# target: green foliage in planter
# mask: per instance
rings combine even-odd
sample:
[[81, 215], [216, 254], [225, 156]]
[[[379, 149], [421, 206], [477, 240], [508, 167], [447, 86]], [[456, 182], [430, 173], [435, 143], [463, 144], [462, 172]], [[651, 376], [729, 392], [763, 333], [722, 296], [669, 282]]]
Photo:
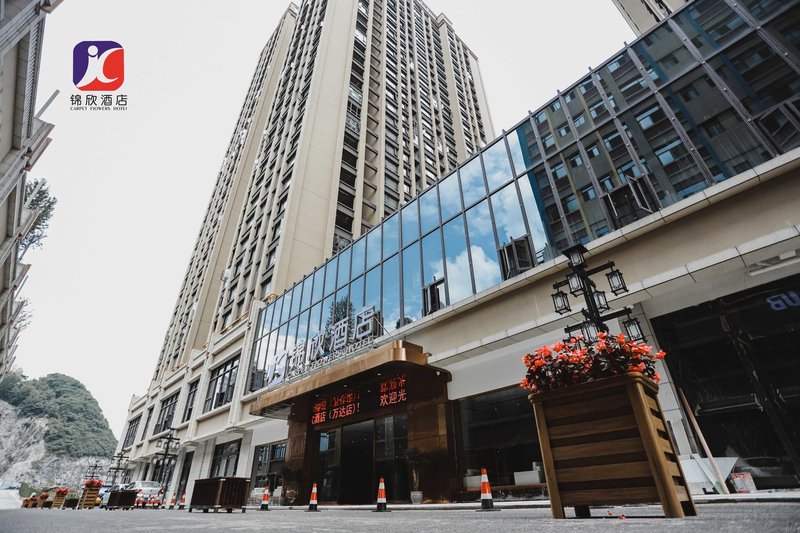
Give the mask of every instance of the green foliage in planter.
[[31, 417], [46, 417], [48, 421], [48, 429], [45, 435], [45, 447], [49, 454], [77, 457], [88, 456], [109, 456], [113, 454], [116, 446], [116, 441], [96, 400], [80, 381], [62, 374], [50, 374], [40, 378], [30, 380], [18, 372], [11, 372], [0, 383], [0, 399], [17, 407], [20, 416]]

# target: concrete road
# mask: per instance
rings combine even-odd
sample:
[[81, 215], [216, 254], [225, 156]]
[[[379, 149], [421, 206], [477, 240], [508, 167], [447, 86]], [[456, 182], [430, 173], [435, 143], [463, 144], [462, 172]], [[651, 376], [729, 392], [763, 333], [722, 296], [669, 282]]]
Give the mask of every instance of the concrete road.
[[[751, 532], [797, 532], [800, 528], [800, 505], [793, 503], [739, 503], [735, 504], [712, 504], [699, 506], [699, 517], [669, 520], [659, 517], [661, 509], [655, 506], [622, 507], [610, 509], [592, 509], [597, 518], [583, 520], [573, 519], [559, 521], [553, 520], [548, 509], [505, 509], [499, 512], [478, 513], [472, 510], [413, 510], [379, 514], [363, 510], [340, 510], [326, 509], [319, 513], [307, 513], [300, 510], [274, 510], [267, 512], [249, 511], [245, 514], [209, 513], [159, 510], [107, 511], [98, 509], [79, 511], [69, 510], [21, 509], [0, 511], [0, 532], [49, 533], [74, 533], [120, 531], [127, 533], [157, 531], [170, 532], [191, 531], [282, 531], [346, 533], [354, 532], [409, 533], [425, 532], [448, 533], [479, 531], [511, 532], [552, 531], [660, 531]], [[627, 519], [617, 518], [624, 513]]]
[[21, 501], [18, 495], [18, 490], [0, 490], [0, 509], [15, 509], [20, 507]]

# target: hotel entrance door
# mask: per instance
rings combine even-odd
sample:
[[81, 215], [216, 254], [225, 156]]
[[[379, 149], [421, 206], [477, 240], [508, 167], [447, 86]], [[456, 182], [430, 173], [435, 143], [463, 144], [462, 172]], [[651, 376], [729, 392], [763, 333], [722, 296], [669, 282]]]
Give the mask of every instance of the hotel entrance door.
[[374, 484], [373, 475], [374, 449], [374, 421], [370, 420], [363, 422], [349, 425], [342, 427], [342, 446], [340, 492], [340, 503], [361, 504], [371, 504], [374, 497], [371, 489]]
[[371, 504], [375, 502], [379, 477], [385, 477], [387, 497], [390, 501], [407, 501], [409, 497], [408, 470], [403, 455], [407, 447], [408, 432], [406, 413], [355, 423], [317, 432], [318, 456], [315, 478], [318, 484], [318, 493], [320, 502], [335, 502], [341, 504]]

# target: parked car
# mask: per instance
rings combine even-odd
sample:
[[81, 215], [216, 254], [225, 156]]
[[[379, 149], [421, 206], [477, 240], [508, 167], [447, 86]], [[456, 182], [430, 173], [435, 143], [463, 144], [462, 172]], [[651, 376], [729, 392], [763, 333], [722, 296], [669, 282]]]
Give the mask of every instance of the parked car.
[[143, 497], [158, 497], [162, 489], [161, 485], [157, 482], [153, 481], [135, 481], [125, 486], [125, 490], [135, 490]]
[[121, 490], [128, 485], [122, 484], [114, 484], [107, 491], [105, 485], [102, 490], [101, 488], [100, 495], [101, 500], [100, 505], [101, 508], [106, 508], [111, 492]]

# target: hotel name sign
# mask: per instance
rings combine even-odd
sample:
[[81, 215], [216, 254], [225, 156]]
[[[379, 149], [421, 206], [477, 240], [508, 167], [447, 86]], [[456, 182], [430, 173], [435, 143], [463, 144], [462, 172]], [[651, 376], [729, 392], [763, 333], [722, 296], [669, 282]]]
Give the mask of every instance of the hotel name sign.
[[331, 363], [344, 358], [372, 345], [373, 339], [380, 335], [381, 328], [380, 315], [373, 305], [364, 308], [356, 314], [332, 323], [308, 340], [302, 340], [271, 356], [267, 363], [264, 387], [273, 388], [289, 380], [293, 380]]

